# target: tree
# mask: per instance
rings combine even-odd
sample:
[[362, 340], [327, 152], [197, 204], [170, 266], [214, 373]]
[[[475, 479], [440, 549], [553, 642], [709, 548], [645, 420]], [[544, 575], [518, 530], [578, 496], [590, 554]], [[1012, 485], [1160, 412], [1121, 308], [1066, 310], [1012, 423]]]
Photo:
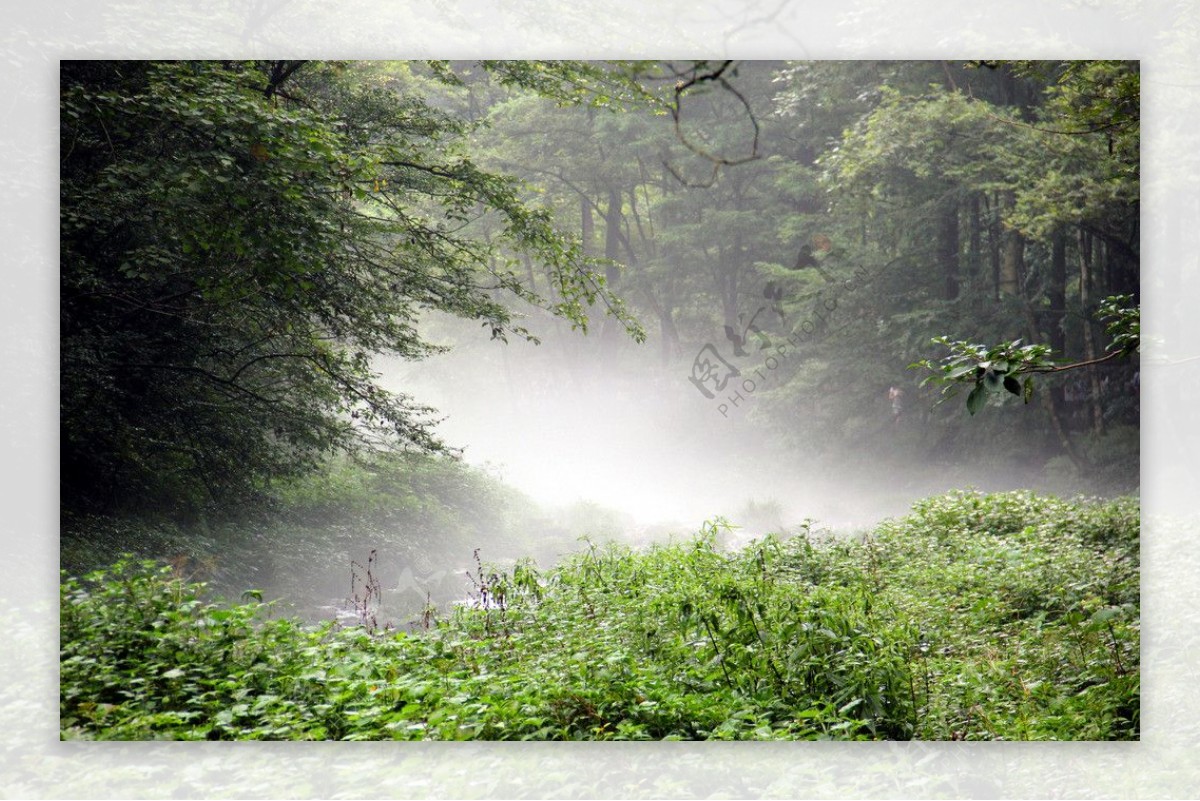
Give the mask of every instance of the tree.
[[[640, 66], [640, 76], [652, 114], [605, 114], [589, 108], [556, 108], [542, 98], [526, 95], [500, 100], [488, 112], [489, 136], [478, 144], [479, 159], [525, 178], [536, 193], [557, 210], [558, 224], [575, 228], [585, 246], [608, 263], [607, 284], [658, 325], [660, 366], [672, 365], [683, 355], [682, 339], [711, 338], [714, 329], [742, 333], [762, 296], [761, 265], [789, 260], [775, 226], [775, 205], [785, 202], [772, 181], [783, 163], [767, 160], [770, 122], [758, 119], [768, 108], [773, 64], [688, 62]], [[566, 351], [565, 365], [577, 374], [581, 362], [604, 369], [620, 343], [608, 337], [597, 344], [579, 341]], [[684, 315], [706, 321], [699, 332], [680, 333], [679, 322]]]
[[[934, 340], [952, 350], [940, 363], [924, 360], [913, 365], [935, 370], [927, 381], [940, 382], [950, 394], [962, 383], [974, 384], [966, 402], [971, 415], [984, 406], [989, 391], [1005, 390], [1029, 400], [1035, 373], [1053, 374], [1084, 368], [1088, 376], [1091, 426], [1096, 435], [1104, 432], [1101, 381], [1094, 367], [1137, 352], [1139, 343], [1139, 310], [1136, 304], [1139, 169], [1139, 66], [1134, 62], [1103, 61], [1048, 64], [1028, 61], [985, 65], [1043, 82], [1045, 99], [1030, 121], [1006, 120], [1015, 130], [1010, 160], [1017, 168], [1007, 190], [1005, 223], [1016, 237], [1051, 245], [1050, 266], [1046, 280], [1047, 326], [1036, 323], [1037, 303], [1027, 305], [1029, 336], [1049, 339], [1051, 346], [1008, 343], [993, 347], [940, 338]], [[1065, 350], [1064, 322], [1067, 302], [1067, 246], [1073, 245], [1079, 269], [1075, 285], [1081, 316], [1082, 359], [1052, 362], [1048, 354]], [[1098, 355], [1092, 318], [1109, 321], [1106, 331], [1113, 339], [1105, 355]], [[1059, 392], [1047, 397], [1050, 414], [1055, 414]], [[1097, 303], [1092, 297], [1104, 288], [1115, 293]]]
[[[492, 337], [529, 336], [514, 314], [514, 303], [542, 307], [586, 332], [592, 306], [603, 306], [636, 338], [642, 330], [605, 285], [602, 265], [553, 228], [548, 212], [521, 200], [516, 180], [477, 167], [464, 146], [471, 124], [409, 92], [414, 80], [410, 67], [296, 62], [66, 62], [62, 68], [61, 303], [62, 494], [64, 510], [115, 510], [132, 505], [180, 514], [255, 496], [275, 478], [309, 470], [332, 450], [370, 447], [442, 448], [431, 432], [433, 410], [377, 386], [370, 358], [384, 351], [415, 359], [436, 350], [419, 335], [419, 316], [431, 309], [478, 321]], [[504, 83], [537, 88], [561, 102], [610, 102], [612, 91], [636, 92], [620, 70], [573, 62], [489, 64]], [[520, 253], [545, 266], [554, 291], [551, 299], [522, 280]], [[426, 76], [451, 81], [443, 64], [432, 64]]]
[[[1104, 355], [1097, 315], [1105, 296], [1129, 295], [1123, 316], [1137, 315], [1137, 64], [1128, 62], [858, 62], [852, 65], [799, 63], [780, 70], [779, 112], [794, 123], [792, 160], [783, 167], [781, 189], [812, 198], [780, 225], [825, 240], [824, 254], [802, 251], [788, 294], [843, 283], [832, 335], [808, 344], [782, 389], [769, 394], [771, 418], [808, 446], [819, 433], [801, 430], [792, 420], [814, 420], [839, 449], [854, 441], [866, 447], [884, 428], [884, 389], [905, 380], [901, 367], [926, 354], [930, 340], [948, 331], [960, 333], [936, 341], [962, 346], [939, 364], [973, 388], [976, 380], [1001, 393], [1032, 387], [1039, 373], [1071, 379], [1048, 381], [1050, 392], [1038, 393], [1040, 414], [1017, 423], [1008, 411], [974, 422], [970, 432], [960, 408], [931, 403], [937, 396], [915, 388], [910, 395], [932, 401], [909, 425], [888, 426], [889, 438], [919, 435], [928, 458], [968, 459], [983, 435], [1005, 432], [987, 458], [1007, 447], [1015, 460], [1066, 454], [1083, 466], [1077, 440], [1136, 420], [1137, 405], [1122, 388], [1130, 386], [1136, 367], [1115, 355]], [[995, 394], [982, 390], [972, 396], [972, 411]], [[1022, 359], [1037, 370], [1008, 375]], [[858, 269], [872, 278], [843, 284]], [[1014, 424], [1029, 434], [1013, 436]]]

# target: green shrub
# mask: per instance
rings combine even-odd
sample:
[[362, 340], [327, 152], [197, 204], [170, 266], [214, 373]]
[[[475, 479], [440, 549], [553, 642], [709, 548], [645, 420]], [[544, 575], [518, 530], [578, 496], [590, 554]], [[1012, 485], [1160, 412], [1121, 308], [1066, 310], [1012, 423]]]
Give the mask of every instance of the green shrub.
[[280, 618], [254, 594], [231, 606], [204, 599], [205, 586], [181, 581], [170, 568], [130, 559], [62, 585], [61, 728], [63, 738], [296, 739], [1135, 739], [1139, 733], [1139, 623], [1136, 501], [1064, 501], [1021, 493], [956, 493], [918, 503], [910, 517], [885, 522], [865, 538], [767, 537], [733, 553], [717, 547], [724, 523], [707, 524], [694, 540], [636, 550], [614, 544], [591, 545], [548, 572], [525, 560], [508, 569], [480, 563], [475, 571], [473, 604], [460, 605], [416, 634], [305, 626]]

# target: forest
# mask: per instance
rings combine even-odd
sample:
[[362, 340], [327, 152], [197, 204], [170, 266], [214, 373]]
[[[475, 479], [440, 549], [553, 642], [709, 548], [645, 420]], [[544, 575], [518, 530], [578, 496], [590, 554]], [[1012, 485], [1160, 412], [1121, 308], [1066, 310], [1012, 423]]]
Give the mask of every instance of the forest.
[[723, 739], [1126, 740], [1139, 738], [1139, 63], [1127, 61], [63, 61], [60, 78], [60, 735], [65, 739]]

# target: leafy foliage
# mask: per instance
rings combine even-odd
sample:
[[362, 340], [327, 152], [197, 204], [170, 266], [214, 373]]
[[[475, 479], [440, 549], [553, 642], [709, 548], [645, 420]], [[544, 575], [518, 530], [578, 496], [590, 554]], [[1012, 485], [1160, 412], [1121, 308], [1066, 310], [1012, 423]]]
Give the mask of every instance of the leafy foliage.
[[[539, 305], [586, 331], [591, 306], [604, 304], [636, 338], [642, 335], [577, 242], [555, 230], [546, 211], [521, 201], [516, 180], [476, 167], [465, 147], [469, 125], [421, 99], [408, 72], [332, 63], [71, 62], [62, 69], [62, 402], [64, 502], [77, 508], [111, 510], [133, 505], [179, 513], [255, 495], [272, 479], [305, 473], [336, 448], [403, 446], [437, 451], [430, 409], [378, 386], [370, 357], [386, 351], [414, 359], [438, 350], [416, 330], [420, 314], [434, 309], [477, 321], [495, 338], [529, 335], [510, 303]], [[564, 65], [544, 65], [527, 73], [507, 68], [505, 80], [545, 87], [575, 74]], [[540, 296], [514, 268], [521, 253], [545, 269], [554, 297]]]
[[1136, 501], [1066, 502], [1022, 492], [988, 496], [965, 492], [923, 501], [904, 519], [886, 522], [861, 539], [826, 539], [813, 530], [789, 539], [766, 537], [737, 552], [723, 552], [714, 545], [727, 524], [714, 520], [692, 540], [636, 552], [617, 546], [593, 546], [548, 573], [522, 562], [509, 571], [480, 564], [474, 602], [456, 607], [421, 632], [370, 635], [360, 628], [311, 630], [270, 617], [271, 607], [255, 602], [226, 607], [203, 600], [201, 586], [174, 579], [169, 569], [131, 560], [62, 584], [61, 720], [63, 738], [296, 739], [1126, 739], [1138, 737], [1138, 513]]
[[1033, 373], [1057, 373], [1136, 353], [1140, 346], [1140, 308], [1129, 305], [1133, 299], [1127, 295], [1109, 296], [1101, 304], [1096, 317], [1109, 321], [1105, 330], [1112, 338], [1105, 357], [1085, 363], [1066, 363], [1050, 359], [1051, 349], [1045, 345], [1021, 345], [1019, 340], [990, 347], [941, 337], [934, 338], [932, 342], [946, 347], [952, 352], [937, 363], [927, 359], [911, 364], [910, 368], [925, 368], [935, 373], [922, 381], [922, 386], [932, 382], [941, 384], [944, 397], [952, 396], [965, 384], [973, 385], [965, 403], [971, 416], [987, 405], [989, 393], [1009, 392], [1028, 403], [1034, 392]]
[[967, 411], [973, 415], [987, 404], [988, 393], [1006, 391], [1021, 398], [1028, 403], [1034, 389], [1031, 377], [1025, 374], [1053, 367], [1049, 359], [1050, 347], [1042, 345], [1021, 345], [1019, 340], [991, 347], [959, 341], [950, 341], [948, 337], [937, 337], [932, 342], [948, 347], [952, 353], [937, 365], [927, 359], [909, 366], [935, 370], [939, 373], [926, 378], [922, 383], [938, 382], [944, 384], [943, 393], [953, 395], [965, 382], [974, 385], [967, 397]]
[[1140, 350], [1140, 307], [1132, 304], [1132, 295], [1114, 295], [1105, 299], [1100, 305], [1097, 317], [1108, 322], [1105, 331], [1112, 338], [1107, 350], [1121, 356], [1128, 356]]

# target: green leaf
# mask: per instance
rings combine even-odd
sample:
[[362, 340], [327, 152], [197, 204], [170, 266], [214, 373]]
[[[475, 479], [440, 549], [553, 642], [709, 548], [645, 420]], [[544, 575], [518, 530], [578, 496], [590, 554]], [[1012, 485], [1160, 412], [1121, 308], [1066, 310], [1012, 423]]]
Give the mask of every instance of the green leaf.
[[983, 383], [977, 383], [975, 387], [967, 397], [967, 407], [969, 414], [974, 415], [986, 405], [987, 395]]
[[1007, 391], [1016, 396], [1021, 396], [1021, 386], [1019, 381], [1011, 375], [1006, 375], [1003, 379], [1003, 386]]
[[[969, 364], [952, 369], [945, 377], [946, 380], [956, 380], [968, 375], [975, 373], [977, 369], [977, 365]], [[930, 366], [927, 361], [920, 366]]]
[[855, 698], [838, 709], [838, 715], [844, 715], [862, 703], [863, 699], [861, 698]]

